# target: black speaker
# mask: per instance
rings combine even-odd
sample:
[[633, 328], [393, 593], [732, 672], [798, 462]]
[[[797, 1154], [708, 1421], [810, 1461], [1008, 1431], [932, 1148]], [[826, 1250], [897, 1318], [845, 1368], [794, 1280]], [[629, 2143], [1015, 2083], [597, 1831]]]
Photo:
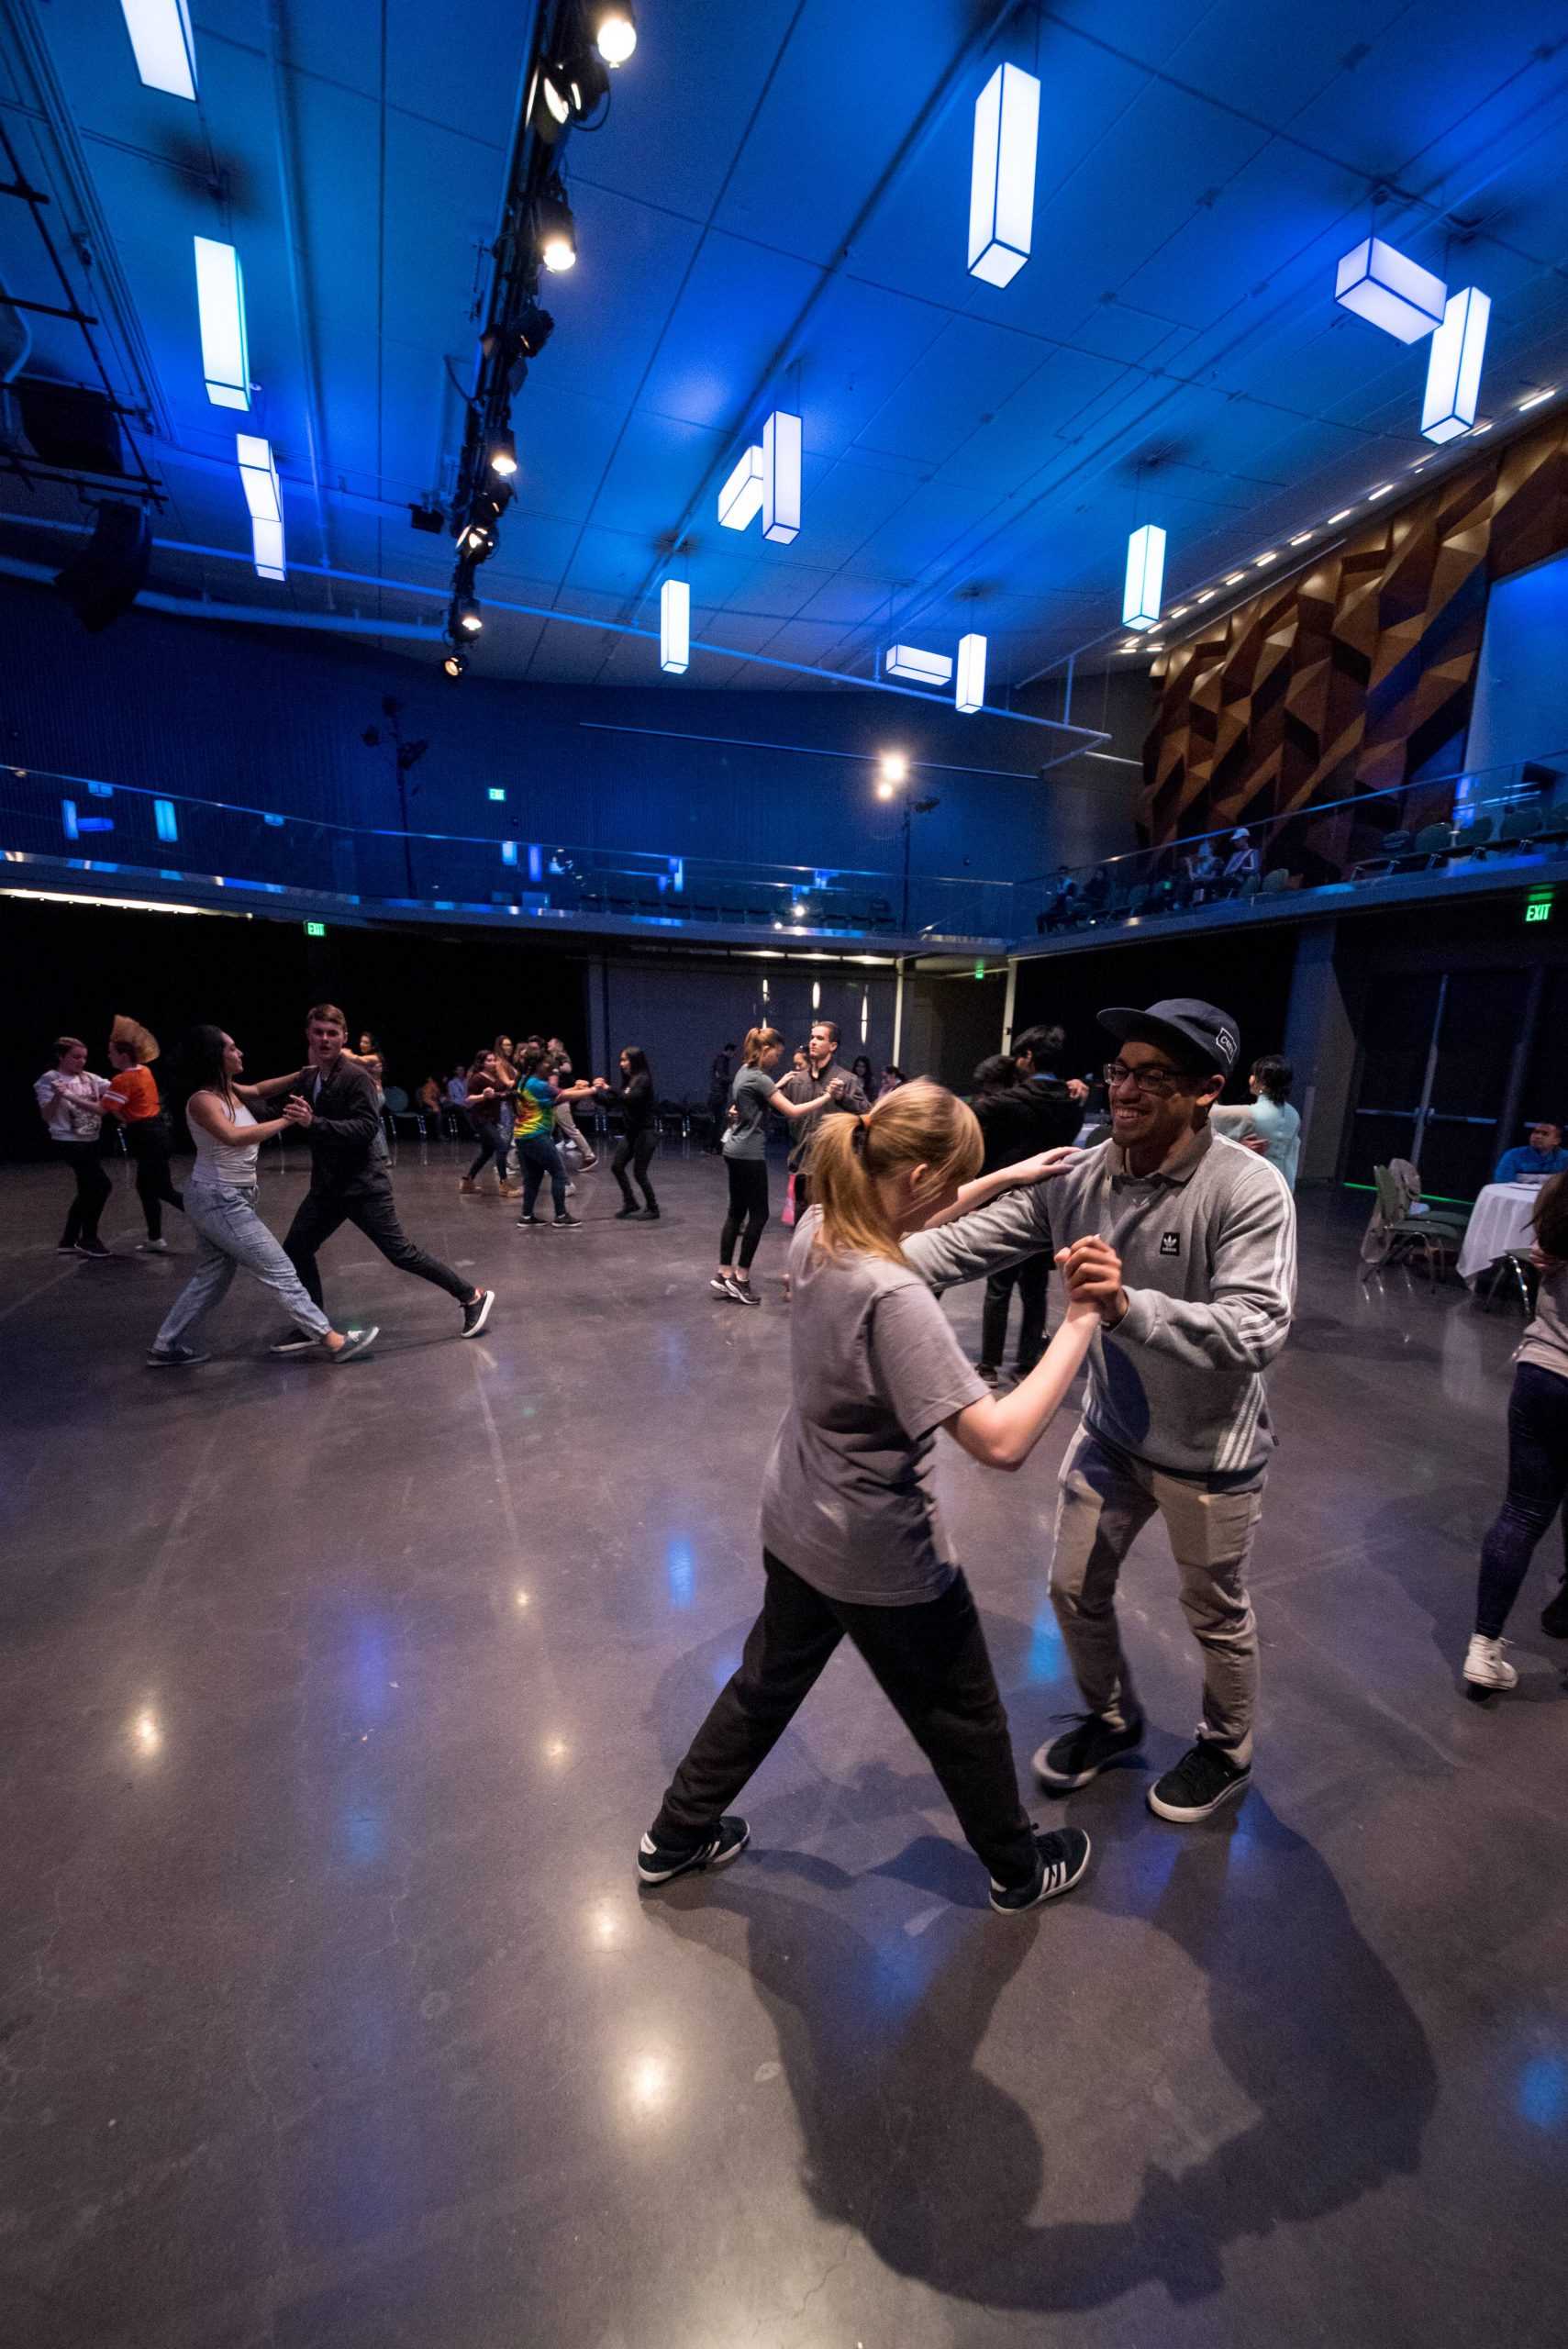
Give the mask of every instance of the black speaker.
[[123, 440], [114, 406], [103, 392], [41, 378], [21, 378], [15, 385], [26, 434], [40, 462], [68, 471], [113, 475], [125, 472]]
[[55, 578], [54, 586], [90, 632], [101, 632], [132, 606], [147, 579], [152, 544], [151, 525], [145, 507], [116, 502], [97, 506], [92, 540]]

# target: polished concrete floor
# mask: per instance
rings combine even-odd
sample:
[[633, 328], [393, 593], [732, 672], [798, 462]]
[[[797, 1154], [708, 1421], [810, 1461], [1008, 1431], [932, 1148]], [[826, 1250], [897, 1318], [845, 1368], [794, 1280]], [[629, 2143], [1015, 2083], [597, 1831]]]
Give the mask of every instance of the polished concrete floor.
[[[1064, 1807], [1095, 1839], [1095, 1869], [1073, 1898], [1022, 1920], [999, 1920], [924, 1766], [853, 1657], [842, 1653], [748, 1798], [754, 1848], [727, 1874], [639, 1897], [632, 1854], [672, 1763], [735, 1658], [758, 1594], [754, 1500], [784, 1387], [786, 1311], [740, 1312], [706, 1292], [721, 1199], [712, 1160], [663, 1163], [664, 1224], [617, 1225], [607, 1177], [589, 1181], [582, 1232], [518, 1231], [498, 1202], [459, 1200], [452, 1162], [405, 1152], [396, 1178], [409, 1228], [500, 1292], [492, 1330], [464, 1345], [443, 1296], [393, 1274], [350, 1232], [327, 1252], [328, 1306], [383, 1322], [378, 1353], [340, 1373], [259, 1354], [274, 1323], [258, 1290], [236, 1286], [211, 1366], [181, 1377], [145, 1371], [141, 1353], [189, 1260], [62, 1264], [52, 1169], [0, 1174], [5, 1562], [0, 1591], [0, 2340], [19, 2349], [920, 2349], [1041, 2343], [1170, 2349], [1561, 2343], [1568, 2266], [1568, 1686], [1536, 1619], [1560, 1560], [1543, 1553], [1518, 1615], [1518, 1697], [1481, 1709], [1456, 1690], [1479, 1536], [1498, 1496], [1513, 1315], [1399, 1279], [1359, 1285], [1355, 1222], [1307, 1203], [1300, 1324], [1273, 1387], [1283, 1436], [1256, 1562], [1266, 1702], [1254, 1791], [1226, 1822], [1184, 1831], [1146, 1813], [1141, 1770], [1109, 1775]], [[1060, 1423], [1018, 1478], [947, 1455], [943, 1475], [1006, 1689], [1021, 1762], [1073, 1697], [1044, 1590]], [[1187, 1742], [1197, 1675], [1157, 1533], [1129, 1566], [1125, 1602], [1160, 1764]], [[272, 1172], [263, 1197], [281, 1225], [300, 1176]], [[135, 1202], [117, 1191], [105, 1233], [129, 1246]], [[949, 1308], [972, 1336], [977, 1295]]]

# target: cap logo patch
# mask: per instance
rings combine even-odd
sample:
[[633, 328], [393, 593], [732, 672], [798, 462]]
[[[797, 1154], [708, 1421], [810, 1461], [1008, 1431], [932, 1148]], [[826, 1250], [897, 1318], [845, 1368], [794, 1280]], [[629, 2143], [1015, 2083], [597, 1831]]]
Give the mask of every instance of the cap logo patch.
[[1216, 1032], [1217, 1041], [1221, 1051], [1233, 1058], [1238, 1048], [1238, 1040], [1232, 1032], [1224, 1028], [1218, 1028]]

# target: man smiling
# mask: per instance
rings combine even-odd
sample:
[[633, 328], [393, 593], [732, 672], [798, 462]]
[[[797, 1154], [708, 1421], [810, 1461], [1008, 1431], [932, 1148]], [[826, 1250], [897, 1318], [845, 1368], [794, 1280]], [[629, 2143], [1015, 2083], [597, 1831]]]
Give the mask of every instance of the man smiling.
[[1149, 1790], [1149, 1807], [1164, 1819], [1190, 1824], [1241, 1795], [1250, 1782], [1258, 1675], [1257, 1637], [1245, 1579], [1274, 1438], [1262, 1375], [1288, 1335], [1295, 1294], [1295, 1227], [1291, 1194], [1272, 1164], [1211, 1131], [1208, 1115], [1236, 1062], [1240, 1034], [1229, 1014], [1194, 998], [1103, 1010], [1099, 1020], [1121, 1049], [1106, 1069], [1113, 1134], [1054, 1177], [904, 1242], [905, 1257], [936, 1287], [983, 1276], [1048, 1247], [1084, 1282], [1085, 1267], [1105, 1266], [1097, 1286], [1104, 1329], [1091, 1353], [1083, 1421], [1062, 1468], [1050, 1594], [1088, 1712], [1034, 1759], [1042, 1784], [1065, 1793], [1141, 1746], [1144, 1720], [1119, 1636], [1114, 1601], [1119, 1569], [1136, 1536], [1157, 1512], [1163, 1520], [1180, 1577], [1180, 1600], [1204, 1656], [1204, 1713], [1195, 1745]]

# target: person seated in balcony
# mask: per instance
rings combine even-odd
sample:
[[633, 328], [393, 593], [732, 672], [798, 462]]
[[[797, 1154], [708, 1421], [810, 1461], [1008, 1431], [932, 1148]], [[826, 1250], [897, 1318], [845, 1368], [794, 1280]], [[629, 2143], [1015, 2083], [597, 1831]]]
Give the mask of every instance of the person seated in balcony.
[[1493, 1181], [1501, 1184], [1548, 1177], [1568, 1170], [1568, 1151], [1563, 1148], [1562, 1126], [1552, 1120], [1536, 1120], [1530, 1128], [1529, 1143], [1505, 1151], [1496, 1166]]
[[1195, 906], [1201, 906], [1215, 895], [1223, 874], [1224, 868], [1213, 839], [1205, 838], [1185, 860], [1188, 901]]
[[1257, 879], [1261, 873], [1261, 859], [1246, 829], [1239, 829], [1231, 835], [1230, 851], [1224, 866], [1223, 876], [1227, 893], [1233, 896], [1241, 895], [1247, 883]]
[[1084, 884], [1081, 895], [1082, 909], [1090, 920], [1096, 918], [1107, 904], [1111, 892], [1111, 881], [1106, 866], [1102, 863], [1095, 868]]
[[1037, 919], [1037, 931], [1043, 934], [1069, 926], [1075, 916], [1079, 892], [1068, 866], [1062, 863], [1048, 886], [1049, 893], [1046, 907]]

